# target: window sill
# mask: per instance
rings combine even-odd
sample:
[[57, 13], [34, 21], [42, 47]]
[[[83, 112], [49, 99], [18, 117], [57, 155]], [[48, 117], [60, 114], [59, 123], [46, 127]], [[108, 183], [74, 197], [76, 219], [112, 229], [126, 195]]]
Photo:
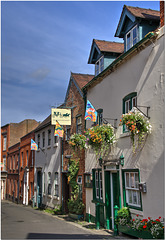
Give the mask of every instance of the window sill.
[[121, 134], [120, 133], [120, 138], [128, 137], [132, 134], [129, 132], [125, 132]]
[[49, 149], [51, 148], [51, 145], [50, 145], [46, 148]]
[[55, 200], [59, 200], [59, 197], [55, 196], [52, 198]]
[[101, 200], [97, 199], [94, 199], [96, 200], [92, 200], [92, 203], [99, 204], [105, 206], [105, 202], [104, 204]]
[[54, 147], [58, 147], [58, 143], [56, 143], [55, 142]]
[[52, 195], [47, 195], [48, 198], [52, 199]]

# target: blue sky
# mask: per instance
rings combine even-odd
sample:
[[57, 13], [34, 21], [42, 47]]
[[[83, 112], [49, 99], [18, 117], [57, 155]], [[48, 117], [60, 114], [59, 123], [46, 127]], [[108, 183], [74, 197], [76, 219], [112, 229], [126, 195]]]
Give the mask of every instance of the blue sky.
[[57, 106], [64, 102], [66, 92], [70, 77], [70, 72], [94, 74], [94, 66], [87, 63], [93, 38], [102, 40], [122, 42], [122, 40], [114, 36], [124, 4], [134, 6], [159, 10], [159, 1], [71, 1], [73, 2], [65, 1], [2, 1], [1, 4], [1, 126], [13, 122], [19, 122], [28, 118], [43, 121], [51, 112], [51, 106]]

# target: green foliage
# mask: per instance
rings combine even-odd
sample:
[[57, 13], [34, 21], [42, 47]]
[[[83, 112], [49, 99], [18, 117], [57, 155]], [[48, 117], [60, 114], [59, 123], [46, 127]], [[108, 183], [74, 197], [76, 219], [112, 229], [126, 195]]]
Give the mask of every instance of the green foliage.
[[151, 125], [146, 117], [141, 113], [133, 110], [133, 112], [130, 112], [122, 115], [122, 119], [120, 119], [120, 125], [126, 125], [127, 129], [130, 131], [131, 135], [131, 139], [133, 146], [133, 150], [135, 147], [135, 136], [139, 137], [138, 138], [138, 144], [141, 144], [144, 139], [145, 134], [147, 133], [147, 134], [151, 133], [152, 126]]
[[114, 129], [113, 128], [110, 124], [105, 125], [105, 124], [101, 125], [97, 125], [89, 129], [85, 132], [86, 137], [86, 141], [87, 145], [91, 146], [94, 150], [97, 156], [100, 155], [98, 156], [102, 157], [108, 154], [108, 151], [110, 147], [115, 141]]
[[130, 222], [131, 218], [131, 214], [129, 208], [127, 207], [123, 207], [122, 209], [118, 210], [117, 221], [116, 219], [116, 224], [125, 225]]
[[81, 200], [78, 198], [76, 200], [72, 198], [68, 200], [68, 208], [70, 213], [77, 214], [83, 214], [84, 207], [85, 207]]
[[71, 136], [69, 142], [69, 143], [71, 147], [74, 151], [78, 148], [79, 149], [85, 149], [86, 139], [86, 137], [84, 135], [80, 134], [74, 134], [72, 135]]
[[79, 169], [79, 161], [80, 160], [76, 159], [71, 158], [70, 160], [69, 169], [69, 173], [67, 174], [68, 178], [68, 182], [70, 185], [71, 186], [73, 195], [75, 195], [77, 193], [78, 189], [78, 187], [76, 179]]
[[62, 205], [58, 205], [56, 206], [55, 206], [54, 210], [54, 214], [61, 214], [62, 212]]
[[139, 216], [137, 213], [136, 217], [138, 218], [133, 219], [131, 218], [131, 214], [129, 208], [125, 207], [118, 211], [117, 221], [116, 219], [116, 224], [123, 225], [123, 226], [126, 225], [133, 229], [134, 230], [143, 231], [147, 231], [151, 232], [152, 236], [157, 239], [162, 239], [164, 235], [164, 228], [163, 224], [160, 219], [162, 218], [160, 216], [158, 219], [154, 220], [153, 219], [149, 217], [144, 219], [139, 218]]

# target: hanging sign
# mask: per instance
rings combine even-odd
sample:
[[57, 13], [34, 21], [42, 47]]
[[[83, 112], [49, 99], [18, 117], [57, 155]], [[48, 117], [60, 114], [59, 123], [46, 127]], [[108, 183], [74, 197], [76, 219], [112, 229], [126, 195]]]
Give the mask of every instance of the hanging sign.
[[52, 125], [56, 125], [56, 121], [61, 125], [71, 125], [71, 109], [66, 109], [52, 108], [51, 111], [51, 123]]

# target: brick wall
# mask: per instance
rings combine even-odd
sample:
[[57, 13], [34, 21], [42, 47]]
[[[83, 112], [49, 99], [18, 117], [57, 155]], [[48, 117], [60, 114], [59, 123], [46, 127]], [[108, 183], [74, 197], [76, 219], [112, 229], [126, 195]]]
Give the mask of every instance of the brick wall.
[[161, 27], [164, 26], [164, 6], [165, 2], [164, 1], [160, 1], [160, 25]]
[[39, 124], [36, 120], [28, 119], [25, 120], [19, 123], [10, 123], [10, 146], [11, 146], [20, 141], [20, 138], [30, 132], [36, 128]]
[[[76, 133], [76, 116], [81, 115], [82, 119], [82, 133], [85, 129], [84, 110], [84, 100], [80, 94], [77, 88], [73, 82], [72, 80], [71, 84], [66, 102], [66, 106], [69, 107], [76, 106], [76, 107], [72, 109], [71, 131], [71, 135], [74, 133]], [[83, 149], [80, 153], [79, 158], [80, 156], [79, 163], [79, 170], [78, 175], [82, 176], [82, 192], [83, 190], [82, 197], [83, 202], [85, 205], [86, 200], [84, 184], [84, 180], [85, 164], [85, 153]], [[68, 143], [69, 142], [64, 139], [66, 139], [66, 135], [64, 135], [63, 148], [64, 149], [63, 156], [64, 156], [63, 161], [63, 170], [67, 172], [68, 168], [69, 159], [65, 158], [66, 155], [69, 155], [73, 153]], [[66, 127], [64, 129], [66, 132]]]

